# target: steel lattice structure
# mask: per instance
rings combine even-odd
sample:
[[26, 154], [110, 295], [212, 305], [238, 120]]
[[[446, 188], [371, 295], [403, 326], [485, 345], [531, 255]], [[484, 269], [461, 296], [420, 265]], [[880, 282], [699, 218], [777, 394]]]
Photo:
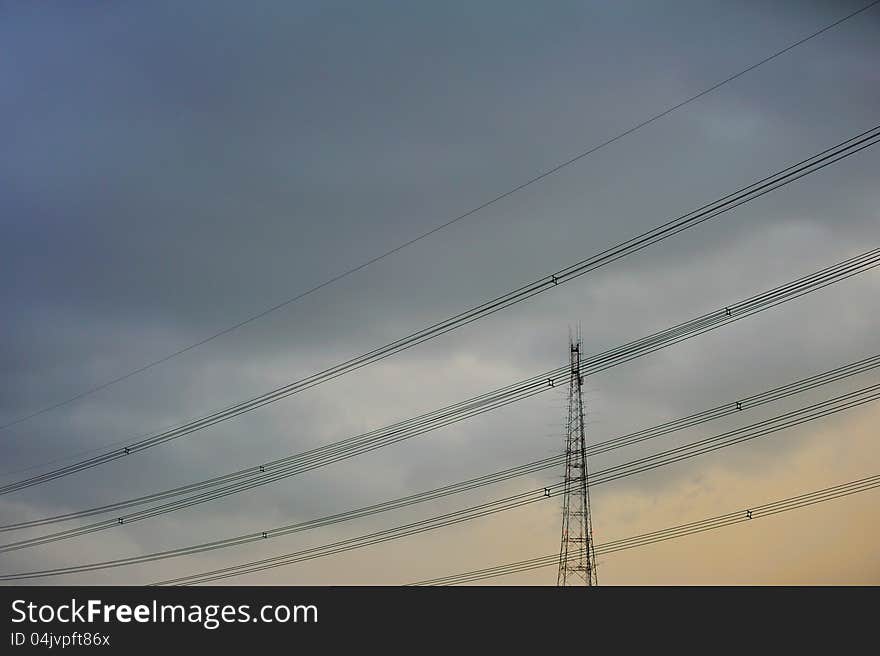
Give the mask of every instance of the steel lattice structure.
[[568, 412], [566, 424], [566, 452], [562, 512], [562, 530], [557, 579], [557, 586], [586, 585], [598, 585], [595, 553], [590, 512], [589, 479], [586, 454], [585, 415], [582, 387], [583, 378], [580, 368], [581, 344], [579, 336], [577, 341], [570, 340], [570, 379]]

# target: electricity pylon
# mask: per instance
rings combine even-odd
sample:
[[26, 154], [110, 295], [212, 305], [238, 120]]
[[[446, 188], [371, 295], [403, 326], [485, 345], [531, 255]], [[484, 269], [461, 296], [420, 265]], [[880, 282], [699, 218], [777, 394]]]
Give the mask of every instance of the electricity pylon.
[[562, 531], [557, 580], [557, 586], [588, 585], [598, 585], [590, 508], [588, 468], [586, 458], [585, 415], [582, 388], [583, 379], [580, 369], [580, 337], [575, 341], [570, 338], [570, 376], [568, 412], [566, 428], [566, 449], [565, 476], [563, 488]]

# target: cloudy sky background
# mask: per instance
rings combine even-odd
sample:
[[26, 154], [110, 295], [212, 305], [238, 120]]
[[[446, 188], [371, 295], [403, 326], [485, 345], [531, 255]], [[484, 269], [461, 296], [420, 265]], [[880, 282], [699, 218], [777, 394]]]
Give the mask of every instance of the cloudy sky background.
[[[456, 216], [860, 7], [862, 2], [348, 3], [153, 3], [5, 4], [0, 11], [0, 115], [4, 129], [0, 161], [0, 424], [59, 401], [206, 337]], [[0, 432], [4, 481], [18, 480], [28, 468], [181, 423], [348, 359], [570, 264], [874, 126], [880, 114], [880, 9], [875, 8], [573, 166], [329, 288], [120, 384]], [[880, 245], [880, 151], [870, 149], [700, 227], [439, 339], [268, 407], [137, 456], [0, 499], [0, 524], [50, 515], [165, 489], [346, 438], [507, 384], [566, 362], [569, 329], [580, 324], [587, 353], [620, 345]], [[139, 554], [265, 529], [415, 492], [548, 456], [562, 449], [565, 393], [559, 390], [426, 436], [217, 502], [75, 540], [0, 556], [5, 573]], [[757, 392], [880, 352], [880, 273], [872, 272], [586, 380], [590, 441], [599, 441]], [[880, 473], [879, 406], [870, 406], [596, 489], [592, 499], [597, 542], [624, 537]], [[601, 584], [880, 583], [877, 491], [771, 519], [606, 557], [599, 562]], [[559, 506], [555, 501], [350, 553], [229, 580], [236, 583], [332, 584], [401, 583], [551, 553], [559, 548]], [[243, 548], [36, 583], [145, 583], [329, 542], [553, 482], [560, 470], [401, 511]], [[876, 371], [725, 422], [712, 423], [659, 443], [606, 454], [590, 464], [598, 469], [876, 382]], [[556, 573], [549, 569], [498, 579], [498, 583], [552, 584]]]

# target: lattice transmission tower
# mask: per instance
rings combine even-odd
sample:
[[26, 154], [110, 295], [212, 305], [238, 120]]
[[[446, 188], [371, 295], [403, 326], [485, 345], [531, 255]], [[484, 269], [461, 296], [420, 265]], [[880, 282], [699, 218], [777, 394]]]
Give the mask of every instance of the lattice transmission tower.
[[566, 453], [562, 511], [562, 531], [557, 580], [557, 586], [585, 585], [589, 586], [598, 585], [590, 509], [589, 480], [586, 454], [585, 415], [582, 387], [583, 379], [580, 368], [581, 342], [579, 334], [576, 341], [570, 337], [570, 379], [568, 412], [566, 426]]

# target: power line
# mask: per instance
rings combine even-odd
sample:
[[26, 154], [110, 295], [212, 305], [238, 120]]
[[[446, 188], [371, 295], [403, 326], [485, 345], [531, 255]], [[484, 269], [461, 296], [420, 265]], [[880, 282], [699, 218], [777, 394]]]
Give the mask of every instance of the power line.
[[[328, 556], [480, 518], [545, 500], [562, 494], [561, 482], [550, 486], [502, 498], [460, 510], [361, 536], [299, 551], [160, 582], [155, 585], [204, 583]], [[690, 451], [667, 457], [682, 448], [657, 453], [650, 457], [655, 462], [648, 464], [641, 459], [602, 470], [591, 476], [590, 486], [599, 485], [687, 459], [749, 440], [758, 438], [864, 404], [880, 398], [880, 384], [870, 393], [863, 390], [828, 401], [820, 412], [809, 412], [812, 408], [805, 408], [799, 421], [794, 421], [791, 417], [781, 416], [774, 426], [758, 424], [753, 432], [743, 429], [737, 436], [727, 433], [684, 446], [695, 448]], [[705, 442], [713, 439], [718, 442], [714, 448], [705, 448]]]
[[581, 160], [666, 116], [830, 30], [876, 5], [880, 0], [876, 0], [852, 12], [762, 59], [742, 70], [640, 122], [626, 130], [564, 161], [505, 192], [433, 228], [378, 255], [344, 271], [298, 294], [198, 341], [117, 377], [63, 400], [44, 407], [0, 426], [1, 431], [91, 395], [161, 364], [240, 328], [315, 293], [461, 221]]
[[[502, 388], [393, 425], [273, 461], [209, 479], [156, 493], [80, 511], [1, 526], [0, 532], [45, 525], [139, 506], [189, 494], [186, 498], [125, 516], [122, 521], [131, 522], [143, 518], [144, 513], [154, 516], [254, 488], [400, 442], [530, 397], [549, 389], [557, 380], [564, 385], [566, 365]], [[591, 375], [773, 307], [880, 265], [880, 249], [874, 249], [767, 291], [653, 334], [587, 358], [582, 363], [582, 375]], [[872, 358], [808, 379], [805, 383], [820, 384], [823, 376], [831, 379], [864, 371], [875, 366]], [[727, 406], [738, 410], [759, 403], [761, 398], [753, 397]], [[784, 388], [765, 393], [783, 398]], [[712, 412], [726, 412], [721, 408]], [[689, 421], [700, 420], [692, 416]]]
[[122, 458], [182, 437], [347, 374], [483, 318], [575, 279], [592, 271], [711, 219], [870, 147], [880, 141], [880, 125], [873, 128], [710, 203], [579, 262], [457, 315], [347, 361], [269, 392], [123, 447], [17, 482], [0, 486], [0, 495], [33, 486]]
[[[880, 474], [864, 478], [762, 505], [748, 508], [690, 523], [597, 545], [597, 552], [603, 555], [667, 541], [775, 515], [880, 488]], [[548, 554], [525, 560], [421, 581], [409, 585], [419, 586], [430, 585], [455, 585], [489, 579], [556, 565], [558, 554]]]
[[[162, 552], [53, 569], [0, 575], [0, 580], [19, 580], [71, 574], [125, 566], [245, 544], [363, 517], [468, 490], [476, 489], [504, 480], [558, 466], [565, 454], [560, 455], [430, 491], [348, 512], [260, 532]], [[880, 384], [876, 384], [765, 420], [599, 470], [591, 474], [590, 487], [614, 481], [778, 432], [880, 399]], [[503, 497], [455, 511], [372, 533], [258, 561], [244, 563], [220, 570], [179, 578], [165, 583], [204, 582], [331, 555], [447, 526], [535, 503], [564, 493], [564, 483], [555, 484]]]
[[[161, 558], [172, 557], [232, 546], [344, 522], [458, 494], [560, 466], [566, 461], [565, 453], [551, 456], [467, 480], [395, 499], [324, 517], [238, 536], [228, 539], [161, 552]], [[880, 355], [876, 355], [729, 403], [719, 405], [675, 420], [596, 443], [587, 448], [586, 455], [592, 457], [670, 434], [740, 413], [873, 370], [880, 366]], [[121, 524], [116, 518], [51, 534], [0, 545], [0, 553], [39, 546], [86, 535], [147, 519], [169, 511], [160, 508], [146, 510], [124, 517]], [[145, 557], [150, 560], [161, 559], [155, 555]], [[134, 557], [133, 562], [141, 562], [143, 557]]]
[[[636, 444], [737, 414], [811, 390], [880, 368], [880, 354], [878, 354], [756, 394], [726, 403], [648, 428], [643, 429], [591, 445], [586, 454], [591, 457]], [[562, 454], [552, 456], [457, 483], [330, 516], [233, 538], [223, 541], [208, 543], [214, 549], [268, 537], [276, 537], [281, 530], [285, 533], [310, 529], [361, 517], [366, 514], [375, 514], [464, 492], [558, 466], [566, 460]], [[48, 544], [126, 525], [163, 514], [154, 508], [122, 517], [122, 524], [115, 518], [54, 533], [0, 545], [0, 553]], [[174, 550], [162, 553], [173, 555], [181, 555], [199, 547], [187, 547], [182, 550]]]

